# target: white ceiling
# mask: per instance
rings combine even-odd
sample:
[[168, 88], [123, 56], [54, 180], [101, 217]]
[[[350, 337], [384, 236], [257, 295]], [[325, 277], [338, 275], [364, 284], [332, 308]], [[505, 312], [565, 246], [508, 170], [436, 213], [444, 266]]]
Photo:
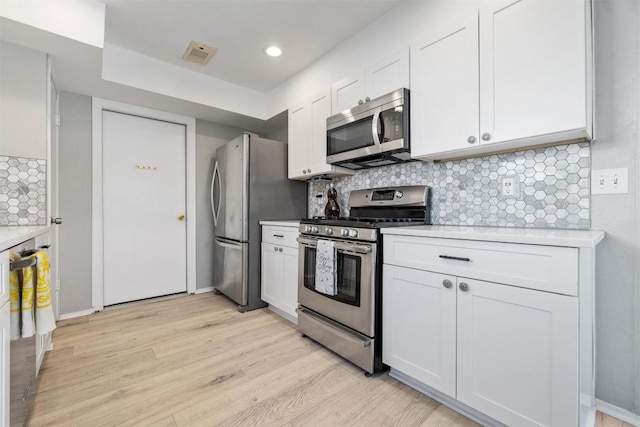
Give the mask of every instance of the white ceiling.
[[[107, 0], [101, 0], [106, 4], [105, 44], [118, 46], [137, 53], [249, 89], [265, 93], [282, 83], [396, 6], [404, 0]], [[103, 50], [5, 18], [0, 18], [0, 38], [33, 49], [48, 53], [52, 59], [57, 89], [181, 114], [262, 133], [268, 133], [286, 124], [286, 113], [264, 120], [102, 79]], [[181, 60], [187, 46], [193, 40], [218, 47], [218, 51], [205, 67]], [[264, 55], [264, 48], [271, 43], [279, 44], [284, 54], [277, 59]]]
[[[266, 93], [303, 69], [398, 4], [401, 0], [211, 0], [207, 1], [143, 0], [104, 0], [106, 8], [105, 42], [241, 86]], [[218, 51], [206, 66], [189, 63], [180, 59], [191, 40], [217, 47]], [[274, 43], [284, 51], [281, 57], [273, 58], [266, 55], [263, 50]]]

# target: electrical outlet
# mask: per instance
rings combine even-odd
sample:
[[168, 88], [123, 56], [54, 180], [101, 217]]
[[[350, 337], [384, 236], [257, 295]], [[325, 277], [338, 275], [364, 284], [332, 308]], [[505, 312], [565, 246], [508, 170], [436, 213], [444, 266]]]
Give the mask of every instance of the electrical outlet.
[[618, 169], [614, 169], [592, 170], [591, 177], [591, 194], [624, 194], [628, 193], [628, 168], [620, 168]]
[[515, 175], [509, 175], [501, 177], [500, 182], [501, 195], [505, 198], [519, 198], [520, 194], [520, 180], [519, 176]]

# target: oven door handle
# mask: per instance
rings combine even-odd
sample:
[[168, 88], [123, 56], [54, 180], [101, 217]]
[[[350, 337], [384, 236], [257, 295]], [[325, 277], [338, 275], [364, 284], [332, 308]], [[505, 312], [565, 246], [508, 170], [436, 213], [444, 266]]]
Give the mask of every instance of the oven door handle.
[[[371, 246], [360, 245], [354, 244], [348, 244], [336, 242], [334, 246], [335, 249], [343, 251], [354, 252], [364, 254], [370, 253], [373, 250]], [[307, 247], [313, 248], [317, 247], [317, 239], [309, 239], [302, 237], [298, 237], [297, 242]]]
[[336, 250], [341, 250], [349, 252], [353, 252], [357, 253], [366, 254], [372, 252], [372, 248], [368, 246], [357, 245], [345, 244], [338, 244], [338, 243], [334, 246]]

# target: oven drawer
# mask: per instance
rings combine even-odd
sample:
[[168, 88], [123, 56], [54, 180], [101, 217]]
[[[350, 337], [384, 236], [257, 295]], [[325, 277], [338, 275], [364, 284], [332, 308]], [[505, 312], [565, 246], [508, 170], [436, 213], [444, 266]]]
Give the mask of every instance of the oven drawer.
[[298, 235], [298, 229], [290, 227], [268, 226], [262, 226], [262, 242], [267, 243], [295, 248], [298, 247], [297, 239]]
[[578, 250], [575, 248], [462, 240], [406, 236], [384, 235], [384, 263], [394, 265], [482, 280], [568, 295], [577, 295], [578, 283]]
[[298, 310], [298, 330], [302, 333], [340, 355], [366, 371], [370, 373], [374, 373], [374, 358], [375, 340], [358, 333], [314, 312], [301, 306]]

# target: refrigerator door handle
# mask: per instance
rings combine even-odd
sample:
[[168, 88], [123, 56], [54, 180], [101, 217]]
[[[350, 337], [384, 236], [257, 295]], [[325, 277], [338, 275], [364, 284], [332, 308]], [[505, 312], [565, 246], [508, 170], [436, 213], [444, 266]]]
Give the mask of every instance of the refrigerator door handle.
[[[220, 211], [222, 186], [219, 165], [218, 161], [216, 161], [213, 174], [211, 186], [211, 193], [210, 195], [213, 218], [214, 222], [214, 226], [217, 226], [218, 218]], [[217, 203], [218, 209], [216, 209], [216, 205], [214, 202], [214, 188], [217, 180], [218, 184], [218, 199]]]

